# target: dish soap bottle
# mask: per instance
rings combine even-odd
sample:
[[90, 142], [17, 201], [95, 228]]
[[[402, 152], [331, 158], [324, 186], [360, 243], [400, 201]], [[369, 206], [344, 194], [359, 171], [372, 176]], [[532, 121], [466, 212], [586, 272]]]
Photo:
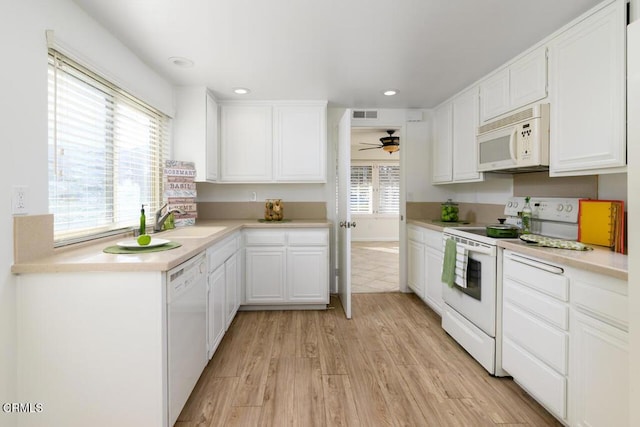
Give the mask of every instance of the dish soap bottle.
[[530, 203], [530, 198], [528, 195], [525, 199], [525, 204], [522, 210], [521, 216], [522, 222], [522, 234], [531, 234], [531, 225], [532, 209]]
[[146, 219], [144, 207], [144, 204], [142, 204], [141, 209], [140, 223], [139, 230], [139, 234], [142, 235], [146, 234]]

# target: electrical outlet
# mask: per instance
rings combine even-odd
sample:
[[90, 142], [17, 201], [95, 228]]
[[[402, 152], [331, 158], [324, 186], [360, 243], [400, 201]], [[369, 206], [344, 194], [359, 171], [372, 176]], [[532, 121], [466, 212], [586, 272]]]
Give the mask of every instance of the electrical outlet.
[[254, 190], [252, 193], [251, 191], [250, 197], [250, 201], [257, 201], [257, 194]]
[[12, 203], [12, 210], [13, 214], [20, 215], [24, 215], [28, 213], [28, 186], [13, 186]]

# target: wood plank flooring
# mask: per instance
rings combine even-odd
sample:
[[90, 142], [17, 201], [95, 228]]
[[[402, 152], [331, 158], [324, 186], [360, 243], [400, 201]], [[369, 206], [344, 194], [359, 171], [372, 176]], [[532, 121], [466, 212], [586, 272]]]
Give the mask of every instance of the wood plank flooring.
[[207, 366], [178, 419], [176, 426], [413, 426], [561, 426], [558, 422], [510, 379], [492, 377], [440, 328], [440, 318], [412, 293], [353, 294], [353, 320], [346, 320], [338, 299], [332, 297], [330, 311], [285, 311], [239, 312], [211, 361]]

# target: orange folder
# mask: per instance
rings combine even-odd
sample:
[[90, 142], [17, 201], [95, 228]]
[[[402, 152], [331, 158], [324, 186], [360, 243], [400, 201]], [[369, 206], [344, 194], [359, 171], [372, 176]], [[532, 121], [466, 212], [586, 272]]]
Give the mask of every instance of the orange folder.
[[608, 247], [617, 252], [624, 253], [624, 202], [620, 200], [597, 200], [581, 199], [579, 202], [578, 235], [578, 241], [587, 244], [599, 245]]

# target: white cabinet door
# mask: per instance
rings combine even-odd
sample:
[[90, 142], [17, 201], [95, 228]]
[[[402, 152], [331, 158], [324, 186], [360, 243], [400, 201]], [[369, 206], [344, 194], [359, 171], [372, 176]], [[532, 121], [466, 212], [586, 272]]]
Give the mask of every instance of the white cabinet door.
[[206, 166], [206, 180], [214, 182], [218, 179], [218, 153], [219, 149], [218, 142], [218, 105], [213, 97], [207, 93], [206, 100], [206, 144], [205, 148]]
[[572, 361], [570, 376], [570, 393], [572, 405], [572, 425], [583, 427], [629, 426], [629, 366], [628, 333], [577, 311], [572, 309], [571, 332], [571, 345]]
[[326, 182], [326, 154], [327, 150], [326, 133], [326, 102], [319, 105], [305, 105], [285, 106], [275, 105], [274, 110], [274, 138], [275, 180], [279, 182]]
[[291, 247], [287, 249], [287, 292], [288, 296], [287, 300], [291, 302], [312, 303], [327, 304], [329, 300], [328, 277], [328, 251], [327, 247]]
[[441, 315], [443, 302], [442, 293], [443, 282], [441, 280], [441, 271], [443, 260], [443, 252], [426, 246], [425, 257], [426, 266], [425, 270], [426, 278], [426, 289], [425, 300], [434, 311]]
[[271, 105], [221, 105], [221, 180], [227, 182], [273, 182], [272, 159], [273, 155], [272, 110]]
[[625, 56], [626, 2], [618, 0], [562, 33], [551, 42], [549, 61], [551, 107], [550, 112], [550, 175], [562, 175], [593, 174], [604, 169], [623, 167], [626, 163], [625, 96]]
[[225, 270], [225, 280], [226, 290], [225, 295], [226, 299], [225, 314], [225, 330], [228, 329], [236, 314], [240, 304], [240, 266], [239, 257], [238, 253], [234, 253], [224, 264]]
[[417, 242], [409, 239], [408, 244], [408, 265], [407, 284], [423, 301], [425, 297], [425, 248], [423, 243]]
[[478, 181], [483, 179], [483, 174], [477, 171], [477, 150], [476, 135], [479, 119], [478, 102], [478, 88], [474, 87], [458, 95], [453, 101], [452, 109], [453, 131], [452, 139], [453, 143], [453, 182], [461, 182]]
[[483, 122], [491, 119], [509, 111], [510, 107], [509, 92], [509, 69], [505, 68], [487, 79], [480, 84], [481, 113]]
[[245, 300], [247, 304], [258, 303], [281, 303], [285, 301], [285, 247], [247, 247], [245, 250], [246, 274], [246, 291]]
[[485, 122], [506, 113], [528, 105], [547, 96], [547, 54], [546, 47], [540, 47], [513, 62], [484, 81], [480, 85], [481, 120]]
[[452, 168], [453, 153], [452, 134], [452, 104], [449, 102], [438, 107], [435, 113], [435, 127], [432, 156], [433, 178], [433, 183], [442, 183], [451, 182], [453, 177]]
[[509, 97], [511, 109], [516, 109], [527, 105], [543, 98], [547, 97], [547, 51], [546, 47], [541, 47], [521, 58], [514, 63], [509, 67]]
[[210, 95], [205, 87], [181, 87], [176, 90], [176, 113], [173, 123], [173, 158], [177, 160], [194, 162], [196, 169], [196, 182], [215, 182], [218, 177], [218, 107], [214, 98]]
[[226, 329], [225, 290], [225, 266], [221, 265], [208, 276], [207, 291], [207, 346], [208, 358], [211, 359], [223, 336]]

